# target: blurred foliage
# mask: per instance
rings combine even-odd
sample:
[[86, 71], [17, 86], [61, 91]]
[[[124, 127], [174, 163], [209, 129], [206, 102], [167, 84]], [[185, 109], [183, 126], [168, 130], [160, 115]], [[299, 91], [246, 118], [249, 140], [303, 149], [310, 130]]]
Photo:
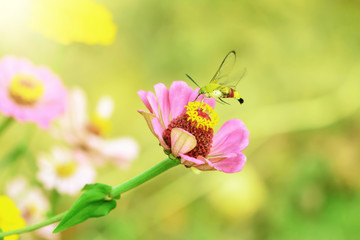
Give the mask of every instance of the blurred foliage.
[[[245, 104], [218, 105], [216, 110], [220, 117], [220, 124], [231, 118], [241, 118], [251, 131], [251, 142], [245, 153], [249, 159], [242, 173], [228, 175], [207, 171], [198, 175], [182, 167], [173, 169], [122, 197], [116, 210], [103, 219], [92, 219], [63, 233], [63, 239], [243, 239], [357, 239], [360, 233], [357, 224], [360, 220], [359, 135], [360, 55], [358, 23], [360, 19], [360, 5], [358, 1], [320, 0], [315, 1], [305, 0], [224, 1], [206, 0], [187, 1], [129, 0], [118, 1], [106, 0], [97, 2], [104, 4], [113, 15], [118, 29], [115, 44], [108, 46], [89, 46], [78, 43], [63, 47], [27, 27], [27, 7], [17, 8], [3, 0], [4, 7], [0, 11], [0, 55], [17, 55], [26, 57], [38, 64], [49, 65], [69, 87], [77, 85], [85, 89], [89, 96], [89, 105], [95, 107], [95, 103], [104, 93], [112, 96], [116, 102], [113, 136], [126, 135], [135, 137], [141, 145], [141, 154], [129, 170], [120, 172], [112, 168], [102, 168], [97, 181], [112, 185], [116, 185], [145, 170], [165, 157], [142, 117], [135, 110], [145, 108], [135, 92], [141, 89], [150, 91], [155, 83], [164, 82], [168, 87], [174, 79], [187, 81], [185, 73], [189, 74], [202, 85], [209, 81], [226, 53], [233, 49], [237, 51], [239, 64], [247, 70], [247, 75], [240, 82], [237, 89], [245, 99]], [[28, 167], [30, 155], [26, 155], [12, 168], [0, 173], [0, 190], [10, 177], [20, 173], [34, 178], [34, 167]], [[1, 155], [5, 154], [4, 149], [13, 149], [29, 126], [16, 125], [0, 137]], [[48, 150], [52, 143], [48, 134], [38, 131], [33, 137], [29, 148], [35, 153]], [[61, 200], [61, 208], [66, 209], [75, 201], [65, 196]], [[22, 0], [9, 1], [16, 3]]]

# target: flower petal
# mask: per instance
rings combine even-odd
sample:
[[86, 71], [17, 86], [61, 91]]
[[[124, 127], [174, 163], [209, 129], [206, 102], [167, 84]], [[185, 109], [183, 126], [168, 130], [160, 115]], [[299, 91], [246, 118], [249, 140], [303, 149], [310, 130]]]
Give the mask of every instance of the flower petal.
[[242, 152], [234, 154], [229, 154], [229, 156], [228, 157], [224, 156], [221, 157], [225, 157], [224, 159], [216, 162], [212, 162], [213, 159], [204, 159], [207, 163], [210, 166], [215, 168], [216, 169], [225, 173], [233, 173], [238, 172], [242, 170], [246, 161], [246, 157]]
[[156, 97], [153, 92], [148, 92], [147, 97], [149, 103], [152, 109], [152, 113], [154, 113], [158, 119], [160, 117], [159, 112], [159, 107]]
[[164, 125], [166, 129], [170, 121], [170, 106], [169, 95], [169, 91], [165, 85], [161, 83], [154, 85], [154, 87], [157, 98], [158, 103], [160, 107], [161, 117], [162, 120], [164, 124]]
[[188, 103], [191, 95], [193, 91], [193, 89], [187, 85], [188, 84], [182, 81], [176, 81], [174, 82], [173, 82], [170, 88], [170, 103], [171, 115], [171, 119], [173, 119], [180, 115], [180, 114], [184, 112], [185, 108], [184, 108]]
[[139, 148], [138, 143], [133, 139], [129, 137], [125, 137], [121, 138], [116, 139], [103, 141], [103, 145], [100, 145], [102, 149], [98, 149], [104, 156], [105, 158], [109, 159], [119, 167], [122, 168], [126, 168], [132, 160], [138, 156]]
[[202, 100], [213, 108], [215, 107], [215, 104], [216, 102], [214, 98], [207, 98], [207, 96], [205, 95], [201, 95], [196, 99], [197, 96], [198, 96], [199, 88], [196, 88], [192, 93], [190, 96], [189, 101], [194, 101], [195, 99], [198, 101], [201, 101]]
[[200, 164], [204, 164], [204, 161], [191, 157], [187, 155], [183, 154], [180, 153], [179, 155], [181, 158], [181, 163], [188, 167], [193, 165], [195, 164], [199, 165]]
[[171, 131], [171, 151], [174, 156], [178, 158], [179, 154], [184, 154], [190, 151], [196, 147], [197, 142], [195, 136], [194, 136], [188, 132], [180, 128], [173, 128]]
[[249, 143], [249, 132], [242, 121], [238, 119], [233, 119], [226, 122], [219, 130], [215, 135], [213, 139], [213, 145], [210, 151], [209, 156], [213, 156], [225, 154], [230, 153], [239, 153], [247, 147]]
[[140, 98], [150, 112], [153, 112], [150, 104], [147, 98], [147, 96], [148, 92], [141, 90], [140, 90], [137, 92]]
[[156, 134], [154, 130], [154, 128], [152, 124], [152, 119], [155, 118], [155, 115], [151, 113], [141, 110], [138, 110], [139, 113], [143, 116], [147, 123], [149, 128], [154, 135], [156, 136]]
[[142, 110], [138, 110], [138, 111], [145, 119], [147, 123], [149, 128], [155, 137], [158, 138], [159, 141], [162, 147], [169, 151], [170, 149], [169, 145], [168, 147], [167, 145], [163, 139], [162, 134], [164, 130], [164, 129], [158, 118], [156, 118], [154, 114], [146, 112]]
[[155, 96], [151, 91], [147, 92], [143, 91], [144, 90], [140, 90], [137, 92], [143, 102], [150, 112], [150, 113], [155, 114], [156, 117], [159, 117], [159, 108], [158, 103]]
[[155, 134], [157, 137], [161, 145], [165, 150], [169, 151], [170, 149], [170, 148], [165, 142], [162, 136], [165, 129], [163, 127], [159, 119], [158, 118], [154, 118], [153, 120], [152, 118], [152, 124]]

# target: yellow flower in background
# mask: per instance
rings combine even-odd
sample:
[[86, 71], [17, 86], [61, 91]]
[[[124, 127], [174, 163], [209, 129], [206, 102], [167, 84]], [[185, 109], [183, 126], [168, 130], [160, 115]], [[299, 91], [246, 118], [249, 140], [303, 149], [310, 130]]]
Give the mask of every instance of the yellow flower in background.
[[[18, 229], [26, 226], [24, 219], [20, 218], [20, 211], [16, 206], [12, 200], [6, 196], [2, 195], [0, 195], [0, 228], [2, 232]], [[5, 236], [4, 240], [15, 240], [19, 239], [19, 235], [14, 235], [6, 237]]]
[[62, 44], [69, 44], [73, 42], [78, 42], [88, 44], [96, 44], [109, 45], [113, 43], [116, 35], [116, 26], [112, 20], [112, 15], [104, 6], [91, 0], [35, 0], [32, 4], [32, 9], [29, 22], [31, 27], [45, 36]]
[[256, 171], [251, 165], [247, 165], [246, 171], [245, 171], [240, 175], [232, 175], [228, 177], [221, 175], [218, 181], [222, 183], [219, 188], [214, 189], [208, 196], [211, 204], [221, 213], [230, 220], [245, 221], [252, 217], [265, 203], [267, 196], [267, 190], [263, 181]]

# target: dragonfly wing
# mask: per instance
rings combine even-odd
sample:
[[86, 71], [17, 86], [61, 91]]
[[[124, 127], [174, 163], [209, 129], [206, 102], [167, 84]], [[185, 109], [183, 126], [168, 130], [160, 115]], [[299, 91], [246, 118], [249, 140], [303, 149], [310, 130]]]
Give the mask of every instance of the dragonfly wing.
[[237, 71], [236, 73], [232, 74], [232, 76], [224, 81], [220, 83], [218, 84], [220, 84], [227, 87], [236, 88], [236, 87], [241, 79], [246, 75], [246, 67], [245, 69], [241, 71]]
[[229, 77], [230, 74], [235, 64], [236, 59], [236, 55], [235, 51], [230, 51], [225, 57], [220, 66], [211, 80], [210, 83], [217, 83], [223, 85], [223, 83], [228, 81]]

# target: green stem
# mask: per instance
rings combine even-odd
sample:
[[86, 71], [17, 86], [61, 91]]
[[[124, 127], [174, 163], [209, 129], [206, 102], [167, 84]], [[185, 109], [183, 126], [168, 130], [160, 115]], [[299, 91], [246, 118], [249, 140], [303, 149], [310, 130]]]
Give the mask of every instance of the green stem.
[[0, 126], [0, 136], [8, 126], [10, 126], [14, 119], [11, 117], [7, 117], [9, 118], [4, 119]]
[[[165, 171], [180, 164], [180, 161], [171, 155], [169, 156], [171, 157], [164, 160], [148, 170], [141, 174], [129, 180], [128, 181], [113, 188], [110, 195], [111, 198], [118, 196], [123, 193], [132, 189], [153, 178]], [[2, 233], [0, 233], [0, 239], [3, 237], [16, 234], [19, 234], [32, 231], [59, 221], [68, 213], [64, 212], [39, 223], [19, 229]]]
[[115, 197], [131, 189], [136, 187], [141, 184], [151, 179], [165, 171], [180, 164], [180, 161], [177, 159], [167, 158], [153, 167], [141, 174], [131, 179], [124, 183], [113, 188], [111, 192], [110, 197]]
[[11, 235], [20, 234], [33, 231], [34, 230], [38, 229], [56, 222], [60, 221], [67, 213], [67, 211], [52, 217], [44, 221], [37, 224], [36, 224], [19, 229], [0, 233], [0, 239], [3, 237], [9, 236]]

